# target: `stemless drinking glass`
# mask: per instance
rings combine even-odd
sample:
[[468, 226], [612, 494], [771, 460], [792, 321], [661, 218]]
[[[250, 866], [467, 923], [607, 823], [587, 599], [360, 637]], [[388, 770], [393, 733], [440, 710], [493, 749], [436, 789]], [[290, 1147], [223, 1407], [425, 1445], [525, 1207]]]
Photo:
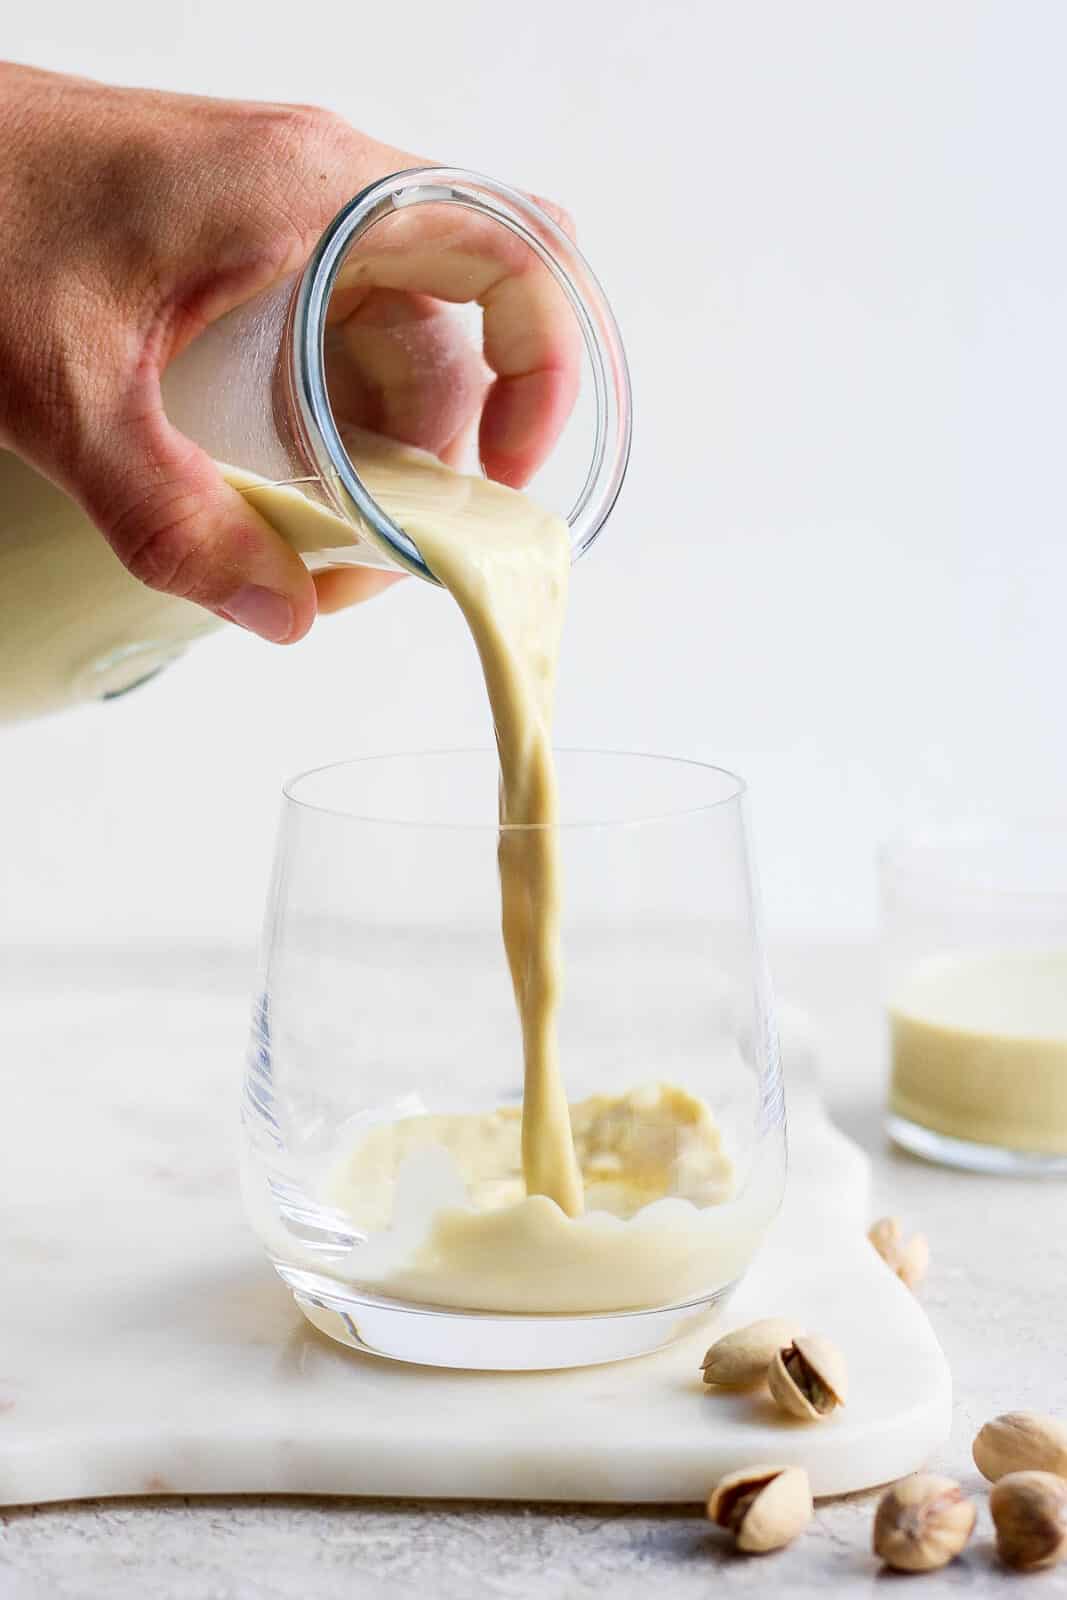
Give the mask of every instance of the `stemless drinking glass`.
[[781, 1201], [785, 1164], [784, 1101], [741, 780], [703, 763], [623, 753], [560, 751], [563, 995], [559, 1017], [560, 1061], [586, 1186], [586, 1213], [569, 1219], [552, 1200], [524, 1196], [519, 1148], [523, 1068], [519, 1025], [501, 936], [495, 751], [462, 751], [369, 757], [307, 772], [286, 786], [243, 1098], [245, 1198], [250, 1218], [277, 1269], [311, 1322], [356, 1349], [407, 1361], [464, 1368], [529, 1369], [593, 1364], [650, 1352], [686, 1332], [741, 1279]]
[[1014, 1174], [1067, 1174], [1067, 831], [1060, 822], [972, 822], [933, 826], [884, 846], [880, 861], [884, 986], [891, 1062], [888, 1131], [895, 1142], [924, 1158], [975, 1171]]

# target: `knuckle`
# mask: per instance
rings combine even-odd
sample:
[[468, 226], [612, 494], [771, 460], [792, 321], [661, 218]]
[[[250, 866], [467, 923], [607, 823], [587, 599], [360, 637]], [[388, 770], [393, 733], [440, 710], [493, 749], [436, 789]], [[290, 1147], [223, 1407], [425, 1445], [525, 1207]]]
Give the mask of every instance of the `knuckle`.
[[129, 572], [148, 587], [181, 598], [190, 598], [201, 590], [210, 567], [212, 540], [207, 528], [202, 499], [184, 488], [175, 487], [169, 490], [139, 497], [110, 519], [109, 534], [110, 541]]
[[576, 230], [573, 218], [567, 210], [553, 201], [536, 194], [533, 198], [538, 206], [549, 215], [553, 222], [573, 241], [576, 236]]
[[254, 201], [246, 230], [261, 241], [269, 230], [277, 258], [263, 262], [264, 268], [283, 271], [303, 262], [326, 222], [339, 205], [339, 174], [356, 166], [360, 158], [360, 138], [338, 114], [316, 106], [296, 105], [267, 108], [257, 113], [245, 127], [237, 163], [242, 189]]
[[318, 140], [328, 143], [338, 142], [343, 143], [351, 136], [352, 131], [348, 122], [342, 115], [331, 108], [315, 105], [302, 105], [296, 108], [306, 122], [308, 133], [313, 140]]
[[318, 160], [324, 152], [335, 150], [351, 138], [351, 131], [343, 118], [326, 108], [309, 105], [291, 105], [272, 110], [267, 135], [267, 143], [273, 159], [279, 159], [290, 169], [301, 172]]

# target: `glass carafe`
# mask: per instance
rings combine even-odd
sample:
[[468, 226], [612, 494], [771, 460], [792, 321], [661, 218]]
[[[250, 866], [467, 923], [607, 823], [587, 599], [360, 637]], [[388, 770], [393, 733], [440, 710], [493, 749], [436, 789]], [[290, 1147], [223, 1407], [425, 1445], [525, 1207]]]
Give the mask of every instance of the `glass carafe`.
[[[444, 252], [455, 251], [457, 211], [463, 213], [464, 230], [492, 230], [494, 253], [522, 257], [522, 271], [537, 274], [576, 325], [582, 364], [577, 403], [549, 464], [532, 485], [541, 502], [567, 516], [575, 559], [589, 547], [609, 514], [625, 474], [630, 438], [629, 382], [617, 325], [599, 284], [578, 248], [537, 204], [495, 181], [454, 168], [425, 168], [388, 176], [357, 195], [328, 226], [305, 269], [215, 322], [169, 366], [162, 382], [170, 420], [225, 466], [227, 477], [315, 569], [350, 564], [401, 568], [434, 581], [416, 545], [368, 486], [343, 438], [346, 420], [334, 403], [337, 363], [344, 358], [331, 317], [339, 296], [374, 272], [388, 278], [390, 264], [421, 250], [433, 283]], [[0, 452], [0, 589], [7, 601], [8, 620], [0, 635], [0, 721], [41, 714], [83, 701], [112, 697], [146, 680], [218, 623], [198, 606], [147, 589], [132, 578], [73, 503], [13, 455]], [[473, 272], [465, 282], [461, 262], [446, 295], [480, 359], [479, 285]]]

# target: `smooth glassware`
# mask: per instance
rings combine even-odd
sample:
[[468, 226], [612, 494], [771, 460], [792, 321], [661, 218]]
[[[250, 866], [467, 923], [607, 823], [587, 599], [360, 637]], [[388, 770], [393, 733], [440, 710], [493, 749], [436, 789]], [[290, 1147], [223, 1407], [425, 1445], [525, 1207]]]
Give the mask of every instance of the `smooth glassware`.
[[887, 1131], [897, 1144], [925, 1158], [975, 1171], [1026, 1174], [1067, 1173], [1067, 831], [1057, 824], [1022, 826], [979, 823], [935, 827], [885, 847], [880, 860], [883, 973], [891, 1062]]
[[[368, 1141], [422, 1116], [497, 1113], [513, 1122], [522, 1096], [522, 1047], [500, 930], [495, 751], [463, 751], [367, 758], [305, 773], [286, 787], [244, 1083], [244, 1187], [248, 1214], [278, 1271], [309, 1318], [338, 1340], [385, 1357], [462, 1368], [535, 1369], [598, 1363], [649, 1352], [683, 1335], [736, 1285], [779, 1206], [785, 1171], [784, 1100], [741, 780], [712, 766], [640, 755], [571, 751], [560, 752], [564, 992], [559, 1026], [561, 1063], [570, 1105], [665, 1082], [714, 1113], [735, 1177], [733, 1196], [701, 1209], [688, 1199], [681, 1143], [659, 1150], [678, 1193], [625, 1222], [596, 1216], [572, 1223], [548, 1200], [549, 1220], [564, 1231], [559, 1280], [524, 1294], [523, 1261], [467, 1261], [485, 1280], [480, 1304], [426, 1303], [382, 1291], [381, 1255], [413, 1236], [416, 1255], [426, 1219], [416, 1216], [423, 1177], [432, 1189], [442, 1152], [424, 1151], [414, 1172], [392, 1174], [391, 1213], [370, 1222], [337, 1202], [337, 1174], [357, 1168]], [[642, 1230], [670, 1220], [672, 1246], [691, 1239], [678, 1293], [635, 1304], [630, 1283], [657, 1270]], [[606, 1250], [622, 1278], [589, 1290], [597, 1310], [573, 1304], [576, 1248], [599, 1271]], [[643, 1125], [639, 1094], [623, 1141], [679, 1138]], [[520, 1312], [505, 1309], [517, 1287], [526, 1304]], [[463, 1192], [448, 1201], [467, 1217]]]

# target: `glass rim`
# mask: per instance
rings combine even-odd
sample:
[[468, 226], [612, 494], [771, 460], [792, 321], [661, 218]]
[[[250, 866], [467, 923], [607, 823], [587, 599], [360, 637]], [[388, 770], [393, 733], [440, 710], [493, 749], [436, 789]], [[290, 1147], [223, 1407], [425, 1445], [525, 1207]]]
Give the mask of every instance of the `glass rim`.
[[652, 752], [575, 746], [553, 746], [554, 755], [638, 760], [699, 770], [730, 781], [729, 792], [710, 800], [623, 819], [592, 819], [546, 823], [458, 822], [377, 815], [300, 798], [295, 791], [300, 784], [319, 775], [373, 763], [454, 757], [495, 756], [495, 749], [487, 744], [450, 747], [379, 751], [326, 763], [302, 770], [282, 783], [283, 801], [299, 810], [371, 825], [401, 829], [493, 834], [550, 831], [565, 832], [622, 830], [690, 819], [742, 801], [749, 791], [746, 781], [733, 771], [699, 759]]
[[453, 204], [485, 216], [517, 237], [541, 260], [563, 292], [578, 325], [589, 362], [596, 402], [592, 453], [585, 480], [567, 516], [573, 561], [583, 555], [600, 533], [618, 498], [628, 465], [632, 432], [632, 398], [628, 365], [618, 324], [602, 287], [581, 250], [538, 204], [512, 187], [469, 169], [442, 166], [409, 168], [376, 180], [353, 198], [329, 224], [301, 276], [291, 309], [292, 327], [290, 384], [306, 442], [319, 475], [343, 513], [349, 501], [356, 508], [370, 537], [394, 565], [438, 585], [414, 539], [386, 513], [363, 482], [343, 443], [326, 385], [324, 336], [326, 313], [331, 293], [350, 250], [383, 218], [416, 204]]

